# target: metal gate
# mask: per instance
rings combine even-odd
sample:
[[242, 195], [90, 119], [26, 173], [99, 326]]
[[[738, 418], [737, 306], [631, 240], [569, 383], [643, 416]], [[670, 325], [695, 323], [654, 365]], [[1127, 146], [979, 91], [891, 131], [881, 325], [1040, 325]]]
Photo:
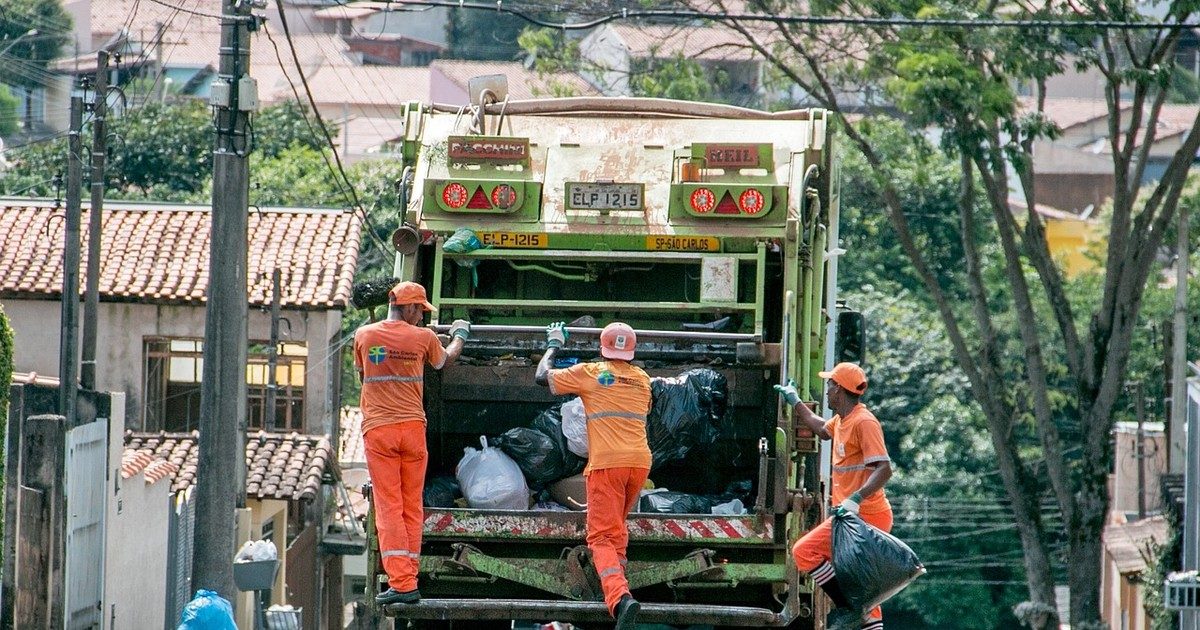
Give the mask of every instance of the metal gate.
[[105, 563], [105, 525], [106, 515], [105, 492], [107, 481], [108, 419], [102, 419], [70, 430], [67, 435], [65, 488], [67, 503], [67, 523], [64, 612], [66, 616], [65, 627], [69, 629], [100, 628], [102, 619], [103, 575]]
[[175, 494], [169, 516], [167, 583], [166, 617], [164, 627], [175, 627], [179, 622], [183, 609], [191, 598], [191, 577], [195, 512], [195, 503], [191, 486], [187, 490]]

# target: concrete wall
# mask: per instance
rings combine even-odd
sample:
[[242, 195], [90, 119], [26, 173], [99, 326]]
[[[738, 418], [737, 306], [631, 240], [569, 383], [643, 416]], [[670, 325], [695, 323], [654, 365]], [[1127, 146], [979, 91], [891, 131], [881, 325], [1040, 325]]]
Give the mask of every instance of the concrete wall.
[[631, 62], [626, 44], [619, 38], [614, 30], [606, 26], [595, 30], [579, 42], [580, 57], [595, 66], [596, 70], [585, 70], [579, 73], [605, 96], [630, 96], [629, 77]]
[[[154, 430], [158, 428], [144, 426], [144, 342], [147, 337], [185, 337], [202, 339], [204, 335], [205, 310], [203, 306], [183, 306], [109, 302], [101, 302], [98, 316], [97, 365], [97, 385], [100, 390], [127, 393], [125, 427], [135, 430]], [[281, 325], [281, 340], [306, 342], [307, 348], [304, 432], [317, 434], [332, 433], [337, 419], [338, 401], [331, 389], [340, 366], [339, 354], [330, 352], [330, 343], [340, 335], [341, 311], [285, 311], [281, 315], [290, 322], [290, 336], [287, 325]], [[58, 300], [5, 299], [3, 303], [14, 329], [15, 343], [14, 367], [16, 371], [58, 376], [60, 306]], [[269, 339], [270, 315], [261, 309], [251, 308], [249, 314], [249, 338], [256, 341]]]
[[[1114, 476], [1112, 484], [1111, 505], [1112, 510], [1135, 514], [1138, 510], [1138, 468], [1136, 423], [1118, 422], [1113, 432], [1114, 440]], [[1166, 470], [1166, 457], [1167, 447], [1162, 423], [1152, 422], [1146, 424], [1143, 435], [1143, 461], [1145, 502], [1147, 513], [1162, 511], [1161, 476]]]

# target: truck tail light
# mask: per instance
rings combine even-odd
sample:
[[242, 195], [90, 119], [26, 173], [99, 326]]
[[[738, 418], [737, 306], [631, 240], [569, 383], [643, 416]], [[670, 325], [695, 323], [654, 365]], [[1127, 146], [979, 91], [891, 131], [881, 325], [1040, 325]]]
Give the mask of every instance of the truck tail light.
[[487, 196], [483, 191], [482, 187], [478, 187], [466, 206], [469, 209], [483, 209], [485, 210], [493, 208]]
[[715, 209], [715, 214], [740, 214], [741, 211], [735, 203], [730, 193], [727, 190], [722, 197], [720, 202]]
[[455, 182], [447, 185], [444, 189], [442, 195], [443, 200], [446, 206], [451, 208], [458, 209], [463, 207], [468, 202], [468, 193], [466, 188], [461, 184]]
[[506, 210], [512, 207], [517, 202], [517, 194], [512, 186], [506, 184], [502, 184], [493, 188], [491, 194], [491, 199], [492, 205], [499, 209]]
[[692, 192], [690, 199], [690, 203], [694, 211], [698, 213], [707, 213], [713, 210], [716, 204], [716, 197], [713, 191], [707, 188], [698, 188]]
[[765, 206], [765, 199], [763, 194], [757, 189], [750, 188], [746, 190], [740, 195], [738, 203], [742, 212], [749, 215], [754, 215], [762, 211]]

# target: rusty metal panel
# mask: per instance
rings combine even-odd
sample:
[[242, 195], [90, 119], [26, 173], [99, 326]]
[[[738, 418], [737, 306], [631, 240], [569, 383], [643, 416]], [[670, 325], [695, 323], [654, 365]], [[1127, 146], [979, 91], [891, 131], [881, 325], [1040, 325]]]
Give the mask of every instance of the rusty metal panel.
[[[585, 514], [581, 512], [530, 512], [457, 509], [425, 509], [425, 536], [430, 539], [461, 540], [528, 540], [540, 542], [582, 540], [586, 537]], [[627, 520], [631, 542], [718, 544], [723, 545], [769, 544], [774, 542], [773, 521], [756, 515], [734, 516], [691, 515], [656, 515], [633, 513]]]

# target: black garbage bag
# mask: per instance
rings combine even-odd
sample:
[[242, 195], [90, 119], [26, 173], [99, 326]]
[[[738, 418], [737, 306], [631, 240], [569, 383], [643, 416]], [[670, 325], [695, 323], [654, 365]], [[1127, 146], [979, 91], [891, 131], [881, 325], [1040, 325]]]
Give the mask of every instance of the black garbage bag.
[[727, 406], [727, 381], [724, 375], [709, 368], [697, 368], [685, 372], [676, 377], [651, 379], [652, 407], [648, 418], [647, 435], [652, 455], [652, 470], [670, 462], [682, 460], [695, 445], [714, 443], [723, 428]]
[[652, 513], [693, 514], [711, 514], [713, 505], [711, 500], [707, 497], [679, 492], [667, 491], [658, 491], [643, 495], [639, 500], [638, 511]]
[[851, 606], [862, 611], [870, 610], [898, 593], [926, 570], [910, 547], [898, 539], [868, 524], [855, 514], [840, 511], [833, 516], [832, 533], [833, 562], [842, 591]]
[[587, 462], [569, 450], [561, 426], [560, 405], [556, 405], [540, 413], [530, 427], [512, 428], [490, 442], [516, 461], [533, 490], [540, 490], [549, 484], [582, 471]]
[[434, 508], [450, 508], [455, 507], [455, 500], [462, 496], [461, 489], [455, 477], [441, 476], [429, 480], [426, 484], [423, 491], [423, 506]]

